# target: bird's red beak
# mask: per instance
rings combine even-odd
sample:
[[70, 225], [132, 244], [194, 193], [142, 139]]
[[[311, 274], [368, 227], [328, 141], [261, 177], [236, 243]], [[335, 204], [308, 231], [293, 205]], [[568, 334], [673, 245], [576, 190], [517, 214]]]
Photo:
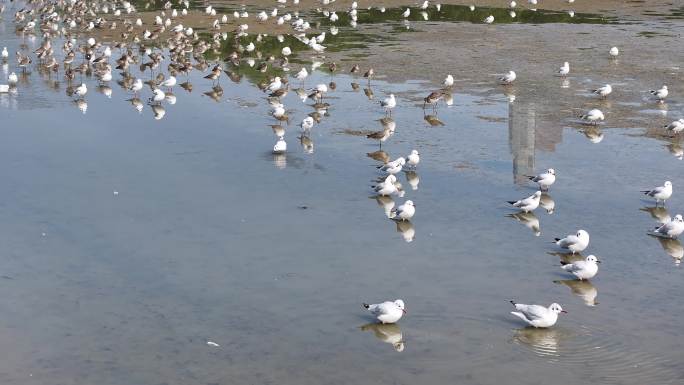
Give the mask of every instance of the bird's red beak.
[[402, 309], [403, 313], [406, 314], [407, 314], [407, 311], [404, 309]]
[[564, 310], [561, 310], [561, 313], [566, 313], [567, 315], [568, 312]]

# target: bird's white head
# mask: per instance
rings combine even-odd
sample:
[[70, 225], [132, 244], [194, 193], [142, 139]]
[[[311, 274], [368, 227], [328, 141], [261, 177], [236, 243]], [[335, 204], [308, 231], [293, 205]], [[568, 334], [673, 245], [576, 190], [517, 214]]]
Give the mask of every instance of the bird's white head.
[[601, 263], [595, 255], [589, 255], [588, 257], [587, 255], [586, 261], [592, 263]]
[[549, 168], [547, 171], [547, 173], [552, 174], [550, 175], [554, 175], [556, 174], [554, 169], [553, 168]]
[[405, 313], [406, 313], [404, 301], [402, 299], [398, 299], [394, 301], [394, 304]]
[[414, 150], [411, 151], [411, 154], [414, 155], [419, 155], [419, 152], [418, 151], [414, 149]]
[[664, 85], [663, 84], [662, 89], [667, 90], [668, 89], [667, 85]]
[[405, 205], [411, 206], [415, 207], [414, 202], [411, 200], [407, 200], [405, 203]]
[[576, 236], [582, 240], [586, 240], [587, 242], [589, 239], [589, 234], [587, 231], [583, 230], [578, 230]]
[[404, 157], [400, 157], [398, 160], [398, 164], [403, 165], [404, 165], [406, 161]]
[[672, 185], [671, 181], [665, 181], [664, 186], [667, 187], [671, 187]]
[[397, 179], [395, 175], [392, 174], [390, 175], [386, 178], [386, 182], [388, 182], [395, 183]]
[[684, 219], [681, 214], [677, 214], [674, 218], [674, 220], [680, 222], [684, 222]]
[[541, 191], [536, 191], [533, 195], [534, 197], [539, 198], [540, 198], [542, 194]]
[[394, 344], [393, 345], [394, 349], [398, 352], [402, 352], [404, 350], [405, 346], [403, 341], [401, 341]]
[[556, 303], [552, 303], [549, 307], [549, 310], [558, 314], [559, 313], [567, 313], [567, 311], [563, 310], [561, 306], [560, 305]]

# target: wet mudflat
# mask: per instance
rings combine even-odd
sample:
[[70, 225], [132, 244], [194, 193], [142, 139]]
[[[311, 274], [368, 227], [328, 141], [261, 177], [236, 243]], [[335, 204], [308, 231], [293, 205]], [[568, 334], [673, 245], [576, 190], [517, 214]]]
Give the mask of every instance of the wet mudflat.
[[[650, 13], [645, 5], [603, 14], [601, 5], [578, 10], [590, 23], [575, 23], [559, 15], [566, 9], [554, 1], [546, 23], [539, 21], [486, 25], [460, 18], [362, 21], [356, 29], [342, 24], [324, 56], [297, 48], [288, 65], [257, 72], [257, 55], [247, 55], [215, 84], [203, 78], [211, 68], [177, 77], [193, 85], [191, 93], [177, 85], [160, 105], [149, 106], [150, 89], [140, 92], [141, 112], [133, 94], [114, 82], [100, 85], [94, 75], [78, 77], [90, 90], [80, 102], [66, 94], [67, 81], [34, 66], [23, 75], [12, 58], [1, 71], [21, 74], [16, 93], [0, 94], [2, 187], [0, 230], [2, 243], [0, 343], [3, 347], [0, 377], [5, 384], [251, 383], [312, 384], [328, 383], [605, 384], [679, 384], [684, 376], [679, 360], [682, 299], [681, 242], [646, 235], [665, 213], [638, 192], [671, 179], [676, 189], [665, 210], [671, 217], [684, 210], [681, 138], [672, 138], [660, 127], [682, 116], [681, 23], [665, 5]], [[602, 259], [600, 274], [589, 282], [574, 281], [558, 267], [563, 252], [550, 241], [583, 228], [591, 233], [590, 253]], [[414, 172], [397, 174], [405, 196], [375, 199], [370, 185], [379, 177], [378, 161], [366, 155], [383, 149], [392, 160], [419, 149], [422, 161]], [[510, 314], [509, 299], [546, 304], [557, 301], [568, 311], [552, 329], [528, 329]], [[532, 215], [521, 215], [505, 203], [537, 191], [524, 177], [552, 167], [559, 174], [544, 204]], [[396, 325], [374, 326], [360, 303], [396, 298], [406, 301], [408, 314]], [[281, 98], [291, 122], [274, 120], [266, 94], [255, 86], [275, 74], [290, 78], [290, 92]], [[0, 40], [11, 52], [36, 50], [42, 40], [18, 33], [7, 11], [0, 22]], [[380, 99], [396, 94], [395, 133], [380, 146], [365, 135], [382, 129]], [[448, 72], [456, 77], [452, 103], [422, 110], [422, 98], [439, 87]], [[311, 99], [300, 100], [295, 88], [309, 88], [327, 83], [326, 110], [315, 110]], [[389, 220], [385, 212], [408, 199], [416, 202], [417, 214], [408, 224]], [[594, 107], [606, 112], [606, 121], [597, 128], [581, 124], [576, 117]], [[285, 127], [286, 154], [273, 154], [273, 125]], [[299, 122], [314, 110], [321, 118], [303, 141]], [[609, 82], [616, 90], [607, 101], [595, 98], [588, 90]], [[672, 96], [657, 104], [646, 91], [668, 83]], [[497, 84], [495, 73], [518, 71], [518, 82], [506, 88]], [[355, 62], [379, 74], [371, 82], [348, 71]], [[564, 80], [552, 74], [564, 60], [572, 63], [571, 75]], [[230, 54], [229, 38], [218, 54], [207, 53], [212, 64]], [[292, 77], [302, 66], [312, 71], [303, 85]], [[271, 37], [264, 40], [270, 54], [283, 48]], [[624, 53], [614, 61], [606, 52], [616, 44]], [[132, 67], [133, 75], [148, 81], [151, 72]], [[341, 68], [332, 76], [327, 69], [331, 59]], [[439, 44], [445, 35], [450, 51]], [[667, 48], [672, 55], [656, 56]]]

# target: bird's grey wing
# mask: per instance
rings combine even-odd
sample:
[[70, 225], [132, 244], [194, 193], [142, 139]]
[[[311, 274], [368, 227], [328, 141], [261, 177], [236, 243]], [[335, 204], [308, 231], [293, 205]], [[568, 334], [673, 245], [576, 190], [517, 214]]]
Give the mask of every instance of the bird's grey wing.
[[664, 187], [662, 186], [658, 186], [660, 187], [657, 187], [648, 192], [649, 197], [650, 196], [653, 196], [660, 193], [664, 190]]
[[394, 304], [390, 302], [382, 302], [384, 303], [377, 304], [372, 312], [374, 313], [372, 314], [380, 315], [389, 313], [391, 309], [389, 308]]
[[570, 235], [561, 240], [560, 246], [568, 246], [576, 244], [580, 241], [579, 240], [576, 235]]
[[546, 316], [547, 310], [546, 308], [538, 305], [526, 305], [522, 306], [516, 305], [517, 310], [524, 314], [527, 319], [531, 321], [542, 319]]

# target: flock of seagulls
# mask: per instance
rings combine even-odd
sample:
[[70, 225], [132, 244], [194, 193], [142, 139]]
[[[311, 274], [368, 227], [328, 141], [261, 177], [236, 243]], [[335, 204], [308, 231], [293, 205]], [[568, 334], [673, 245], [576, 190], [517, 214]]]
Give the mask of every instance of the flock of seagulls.
[[[135, 6], [127, 0], [116, 0], [100, 2], [29, 0], [24, 7], [13, 12], [16, 31], [23, 36], [34, 36], [38, 32], [42, 39], [39, 48], [29, 53], [25, 47], [14, 53], [15, 70], [7, 76], [7, 84], [0, 84], [0, 93], [16, 93], [19, 85], [19, 73], [28, 77], [33, 68], [49, 76], [62, 77], [67, 83], [66, 91], [81, 111], [86, 112], [89, 89], [82, 77], [95, 75], [99, 91], [111, 98], [111, 83], [116, 82], [124, 89], [131, 105], [140, 113], [144, 107], [142, 95], [149, 87], [147, 102], [157, 120], [165, 117], [165, 106], [176, 104], [175, 87], [192, 92], [193, 86], [188, 80], [190, 71], [201, 71], [209, 89], [204, 95], [218, 101], [223, 93], [221, 81], [224, 74], [232, 80], [241, 79], [237, 69], [240, 63], [245, 62], [262, 72], [277, 66], [286, 74], [290, 71], [289, 57], [295, 53], [291, 46], [283, 46], [277, 55], [265, 57], [259, 51], [266, 34], [249, 34], [250, 15], [243, 6], [228, 17], [209, 4], [200, 14], [209, 21], [206, 36], [199, 36], [200, 25], [190, 27], [185, 19], [193, 11], [188, 0], [166, 1], [159, 11], [150, 12], [152, 21], [144, 21]], [[366, 155], [382, 163], [376, 167], [381, 176], [371, 188], [375, 198], [407, 242], [414, 240], [415, 231], [410, 221], [415, 216], [417, 205], [410, 198], [397, 206], [392, 197], [403, 198], [407, 192], [397, 177], [403, 173], [412, 190], [417, 190], [419, 180], [416, 170], [421, 159], [417, 149], [392, 161], [381, 146], [396, 132], [396, 122], [392, 116], [399, 102], [392, 93], [378, 103], [385, 115], [379, 119], [382, 130], [367, 134], [367, 138], [379, 142], [380, 149]], [[310, 70], [302, 66], [289, 80], [286, 75], [276, 76], [259, 85], [265, 95], [275, 122], [271, 127], [276, 138], [272, 152], [278, 156], [288, 152], [284, 122], [289, 122], [291, 112], [283, 103], [283, 97], [293, 90], [303, 103], [311, 102], [312, 111], [301, 119], [298, 138], [305, 152], [313, 154], [314, 146], [311, 134], [326, 116], [331, 104], [326, 95], [337, 86], [332, 78], [339, 67], [334, 61], [326, 64], [332, 80], [306, 89], [306, 81], [310, 74], [324, 65], [316, 59]], [[338, 34], [335, 24], [341, 19], [336, 12], [322, 11], [332, 24], [329, 31], [311, 34], [314, 23], [298, 11], [282, 14], [280, 9], [288, 0], [277, 0], [273, 10], [258, 12], [253, 18], [255, 24], [273, 23], [276, 27], [289, 24], [296, 39], [320, 58], [324, 58], [326, 33]], [[528, 179], [540, 188], [530, 196], [508, 202], [519, 212], [510, 216], [528, 224], [539, 235], [539, 224], [533, 220], [535, 210], [542, 207], [552, 214], [556, 203], [546, 194], [556, 181], [556, 170], [550, 169]], [[557, 302], [547, 306], [523, 304], [511, 301], [516, 310], [511, 313], [533, 327], [552, 327], [564, 310]], [[404, 300], [397, 300], [363, 305], [381, 325], [397, 323], [406, 312]], [[581, 281], [595, 278], [600, 260], [592, 254], [583, 259], [561, 262], [561, 269]], [[589, 248], [590, 237], [587, 231], [580, 229], [574, 233], [554, 240], [555, 245], [575, 255]], [[652, 231], [652, 235], [674, 240], [684, 232], [682, 214], [665, 219]], [[448, 73], [442, 84], [443, 88], [424, 97], [423, 110], [430, 106], [435, 110], [440, 101], [449, 100], [455, 79]], [[663, 206], [672, 194], [672, 183], [668, 180], [664, 185], [642, 192]], [[221, 53], [221, 48], [229, 36], [230, 31], [236, 49], [223, 62], [209, 62], [204, 53], [209, 52]], [[605, 114], [599, 109], [592, 109], [578, 117], [587, 124], [596, 125], [605, 120]], [[370, 86], [376, 71], [369, 67], [362, 75], [369, 86], [363, 90], [370, 101], [375, 97]], [[517, 81], [516, 71], [510, 70], [497, 79], [506, 88]], [[669, 96], [667, 84], [649, 93], [661, 103]], [[684, 118], [664, 126], [667, 131], [678, 134], [684, 130]], [[604, 99], [613, 93], [613, 86], [607, 84], [591, 92]], [[355, 27], [360, 9], [355, 1], [348, 11], [350, 23]], [[571, 73], [570, 63], [565, 61], [555, 73], [563, 78]], [[95, 37], [108, 29], [118, 32], [118, 37], [107, 40]], [[3, 47], [0, 58], [4, 64], [11, 60], [9, 49]], [[352, 76], [361, 75], [362, 68], [355, 63], [348, 72]], [[621, 54], [616, 46], [609, 49], [611, 58]], [[482, 21], [492, 25], [496, 20], [490, 15]], [[426, 0], [419, 6], [423, 11], [432, 5]], [[406, 8], [401, 17], [409, 18], [412, 9]], [[227, 28], [229, 22], [238, 25], [232, 31]], [[512, 10], [518, 5], [512, 0], [509, 5]], [[285, 38], [279, 34], [278, 41], [284, 44]], [[528, 0], [530, 4], [536, 5], [538, 0]], [[352, 89], [361, 87], [354, 81]], [[321, 0], [324, 6], [332, 0]], [[399, 340], [392, 344], [403, 347]], [[442, 5], [435, 4], [438, 12]]]

